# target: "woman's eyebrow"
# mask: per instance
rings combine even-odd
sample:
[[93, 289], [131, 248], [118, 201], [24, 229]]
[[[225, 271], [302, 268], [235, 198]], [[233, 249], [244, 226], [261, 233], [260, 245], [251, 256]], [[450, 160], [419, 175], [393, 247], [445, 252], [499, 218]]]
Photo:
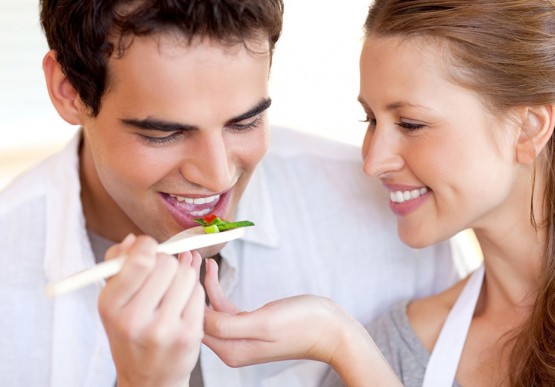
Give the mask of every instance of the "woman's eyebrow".
[[[419, 108], [427, 110], [434, 110], [429, 107], [419, 104], [409, 103], [411, 102], [401, 100], [399, 101], [393, 102], [386, 105], [386, 110], [394, 110], [405, 107], [410, 107]], [[368, 106], [362, 96], [359, 96], [357, 99], [358, 101], [363, 107], [368, 108]]]

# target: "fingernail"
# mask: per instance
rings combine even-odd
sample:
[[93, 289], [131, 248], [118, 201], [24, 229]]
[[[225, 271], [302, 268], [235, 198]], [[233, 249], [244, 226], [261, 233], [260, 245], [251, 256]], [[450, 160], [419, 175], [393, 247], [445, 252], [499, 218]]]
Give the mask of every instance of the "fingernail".
[[124, 239], [121, 243], [121, 246], [124, 248], [129, 247], [136, 238], [136, 237], [133, 233], [129, 233]]

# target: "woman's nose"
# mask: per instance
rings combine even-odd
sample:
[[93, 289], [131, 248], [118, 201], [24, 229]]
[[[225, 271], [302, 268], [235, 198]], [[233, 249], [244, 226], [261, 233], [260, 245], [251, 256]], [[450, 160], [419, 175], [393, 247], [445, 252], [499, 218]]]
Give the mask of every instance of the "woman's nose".
[[362, 149], [363, 165], [363, 170], [368, 176], [378, 178], [391, 172], [397, 171], [402, 169], [404, 165], [404, 161], [401, 155], [401, 139], [396, 131], [385, 128], [376, 127], [368, 130], [365, 136]]

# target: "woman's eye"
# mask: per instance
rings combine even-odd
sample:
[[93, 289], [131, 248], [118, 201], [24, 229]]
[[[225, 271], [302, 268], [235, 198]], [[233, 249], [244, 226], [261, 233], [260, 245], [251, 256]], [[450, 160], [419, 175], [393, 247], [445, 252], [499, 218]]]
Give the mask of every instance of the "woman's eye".
[[404, 129], [408, 131], [415, 131], [421, 129], [425, 127], [425, 125], [417, 123], [414, 123], [402, 121], [395, 124], [397, 125]]
[[366, 123], [371, 127], [375, 127], [377, 123], [377, 120], [374, 118], [368, 116], [363, 120], [360, 121]]

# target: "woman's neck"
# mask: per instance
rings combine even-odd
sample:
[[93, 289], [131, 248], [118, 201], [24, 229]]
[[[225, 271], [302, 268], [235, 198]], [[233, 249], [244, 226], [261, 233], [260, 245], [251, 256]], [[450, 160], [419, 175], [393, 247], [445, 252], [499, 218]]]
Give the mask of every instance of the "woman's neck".
[[476, 236], [480, 244], [484, 258], [484, 264], [486, 269], [485, 284], [487, 291], [487, 298], [494, 303], [487, 302], [486, 304], [512, 307], [516, 306], [529, 307], [533, 304], [538, 288], [538, 281], [543, 266], [545, 245], [545, 241], [532, 226], [529, 221], [518, 226], [503, 230], [496, 235], [476, 229]]

